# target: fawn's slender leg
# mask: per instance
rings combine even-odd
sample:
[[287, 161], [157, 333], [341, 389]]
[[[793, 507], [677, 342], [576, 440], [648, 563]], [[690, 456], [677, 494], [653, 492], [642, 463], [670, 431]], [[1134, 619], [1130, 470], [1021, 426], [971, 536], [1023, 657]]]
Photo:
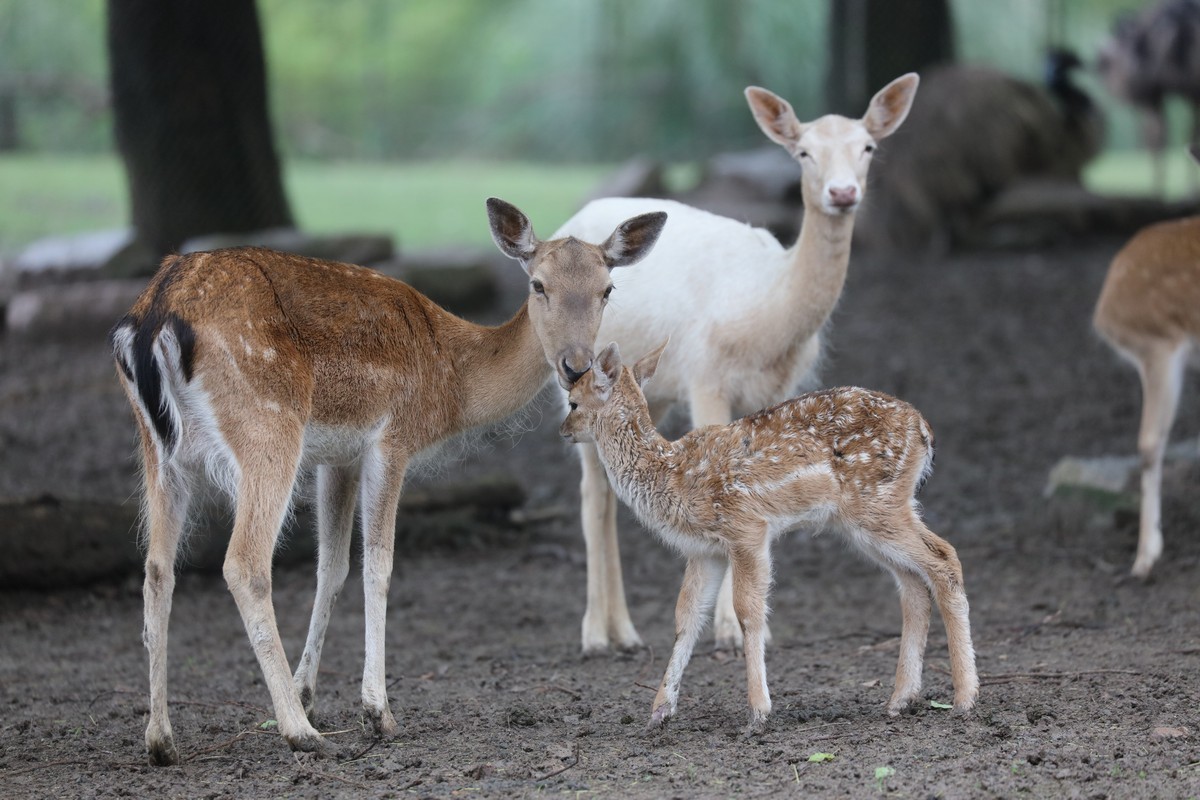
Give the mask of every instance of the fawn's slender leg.
[[1131, 574], [1140, 578], [1146, 578], [1162, 552], [1161, 513], [1161, 487], [1163, 459], [1169, 434], [1176, 412], [1181, 389], [1188, 347], [1182, 344], [1162, 342], [1149, 344], [1135, 354], [1143, 390], [1143, 403], [1138, 445], [1141, 462], [1141, 503], [1138, 548]]
[[722, 557], [688, 558], [684, 577], [676, 608], [676, 628], [675, 641], [671, 656], [654, 702], [653, 712], [648, 727], [652, 729], [662, 726], [676, 711], [682, 674], [689, 661], [696, 642], [704, 628], [726, 566], [726, 560]]
[[386, 693], [385, 638], [387, 601], [393, 565], [396, 514], [408, 460], [398, 448], [388, 448], [382, 444], [375, 447], [364, 459], [362, 487], [363, 553], [366, 641], [362, 694], [363, 709], [373, 723], [377, 734], [385, 739], [395, 736], [399, 727], [390, 709]]
[[[731, 566], [723, 577], [716, 603], [714, 614], [714, 639], [716, 648], [720, 650], [739, 651], [743, 645], [743, 635], [734, 610]], [[689, 391], [690, 410], [693, 428], [698, 428], [708, 425], [725, 425], [732, 421], [732, 407], [720, 389], [703, 386], [692, 386]]]
[[771, 561], [765, 524], [759, 534], [747, 538], [746, 545], [731, 552], [730, 569], [732, 576], [733, 604], [743, 635], [750, 715], [747, 734], [759, 733], [764, 728], [772, 706], [766, 679], [764, 633], [767, 615], [767, 602], [771, 581]]
[[234, 440], [245, 440], [237, 454], [241, 470], [233, 531], [224, 564], [224, 576], [238, 608], [270, 692], [280, 733], [294, 750], [328, 752], [333, 749], [309, 722], [300, 703], [279, 634], [272, 601], [272, 556], [277, 539], [288, 510], [298, 468], [302, 434], [300, 425], [293, 431], [276, 431], [268, 448], [251, 436], [230, 436]]
[[903, 568], [892, 567], [888, 565], [895, 579], [899, 591], [902, 614], [902, 626], [900, 648], [896, 671], [894, 691], [887, 705], [887, 714], [894, 716], [900, 713], [908, 704], [919, 696], [922, 685], [923, 663], [931, 617], [931, 607], [930, 588], [918, 574]]
[[316, 684], [323, 645], [333, 608], [347, 577], [360, 470], [357, 465], [352, 467], [319, 466], [317, 470], [318, 552], [317, 586], [306, 644], [294, 676], [294, 681], [302, 705], [311, 722], [314, 714]]
[[149, 761], [155, 765], [170, 765], [178, 762], [178, 753], [174, 743], [168, 708], [167, 656], [168, 652], [168, 630], [175, 579], [175, 564], [190, 499], [190, 491], [176, 470], [158, 465], [155, 447], [144, 425], [138, 425], [141, 429], [145, 475], [145, 490], [148, 536], [143, 592], [144, 602], [144, 619], [143, 640], [149, 656], [150, 716], [145, 735]]

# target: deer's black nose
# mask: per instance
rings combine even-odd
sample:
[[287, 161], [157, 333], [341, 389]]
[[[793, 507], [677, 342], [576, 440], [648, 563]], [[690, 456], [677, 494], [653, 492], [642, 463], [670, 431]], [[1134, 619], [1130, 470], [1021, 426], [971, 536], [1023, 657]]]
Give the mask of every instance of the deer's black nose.
[[580, 379], [591, 367], [591, 359], [586, 363], [581, 370], [574, 369], [565, 357], [561, 363], [563, 374], [572, 385]]

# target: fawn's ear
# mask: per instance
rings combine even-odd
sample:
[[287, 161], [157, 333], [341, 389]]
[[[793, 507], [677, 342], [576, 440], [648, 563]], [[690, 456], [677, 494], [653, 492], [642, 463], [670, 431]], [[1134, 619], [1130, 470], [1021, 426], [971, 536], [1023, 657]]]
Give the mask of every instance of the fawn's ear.
[[633, 373], [635, 380], [640, 387], [644, 386], [647, 381], [652, 378], [659, 364], [660, 359], [670, 340], [668, 336], [668, 339], [663, 341], [658, 347], [638, 360], [633, 367]]
[[863, 119], [863, 123], [869, 134], [877, 140], [888, 136], [895, 132], [905, 120], [911, 108], [919, 82], [919, 76], [915, 73], [907, 73], [892, 81], [874, 96]]
[[629, 266], [638, 262], [648, 255], [660, 236], [667, 219], [666, 212], [650, 212], [629, 219], [619, 225], [604, 243], [600, 245], [609, 268]]
[[522, 266], [528, 271], [528, 263], [532, 258], [538, 242], [529, 219], [516, 207], [498, 198], [492, 197], [486, 201], [488, 217], [493, 240], [504, 254], [521, 262]]
[[592, 369], [596, 377], [596, 384], [598, 388], [610, 388], [615, 385], [622, 368], [622, 364], [618, 346], [616, 342], [612, 342], [602, 351], [596, 357], [593, 363]]
[[803, 133], [804, 126], [797, 118], [791, 105], [785, 100], [767, 89], [755, 86], [749, 86], [743, 91], [756, 122], [767, 137], [786, 148], [798, 141]]

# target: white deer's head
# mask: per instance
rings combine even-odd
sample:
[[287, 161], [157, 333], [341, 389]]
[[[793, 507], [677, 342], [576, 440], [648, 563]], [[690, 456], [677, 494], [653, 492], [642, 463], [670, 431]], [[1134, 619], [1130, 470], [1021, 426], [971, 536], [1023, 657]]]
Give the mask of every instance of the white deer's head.
[[836, 115], [827, 115], [807, 123], [799, 121], [788, 101], [765, 89], [751, 86], [744, 91], [756, 122], [767, 136], [787, 149], [800, 164], [803, 170], [802, 187], [806, 209], [818, 209], [830, 215], [845, 215], [856, 211], [865, 193], [866, 177], [877, 142], [895, 132], [906, 118], [911, 107], [919, 81], [916, 73], [909, 73], [892, 81], [874, 96], [864, 116], [859, 121]]

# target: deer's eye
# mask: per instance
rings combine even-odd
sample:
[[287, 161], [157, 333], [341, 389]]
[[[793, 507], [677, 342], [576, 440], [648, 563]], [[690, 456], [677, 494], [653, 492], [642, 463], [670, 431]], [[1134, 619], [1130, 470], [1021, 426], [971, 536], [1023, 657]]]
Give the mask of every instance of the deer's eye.
[[536, 294], [541, 295], [545, 295], [545, 291], [544, 284], [540, 281], [536, 280], [532, 280], [530, 284], [532, 291]]
[[613, 290], [613, 286], [609, 285], [606, 289], [603, 294], [603, 299], [608, 300]]
[[874, 152], [876, 146], [873, 144], [869, 144], [864, 147], [865, 152], [869, 154]]
[[569, 408], [572, 412], [577, 410], [578, 406], [578, 404], [574, 402], [569, 402]]
[[801, 150], [798, 155], [800, 159], [805, 159], [810, 158], [810, 153], [806, 150]]

